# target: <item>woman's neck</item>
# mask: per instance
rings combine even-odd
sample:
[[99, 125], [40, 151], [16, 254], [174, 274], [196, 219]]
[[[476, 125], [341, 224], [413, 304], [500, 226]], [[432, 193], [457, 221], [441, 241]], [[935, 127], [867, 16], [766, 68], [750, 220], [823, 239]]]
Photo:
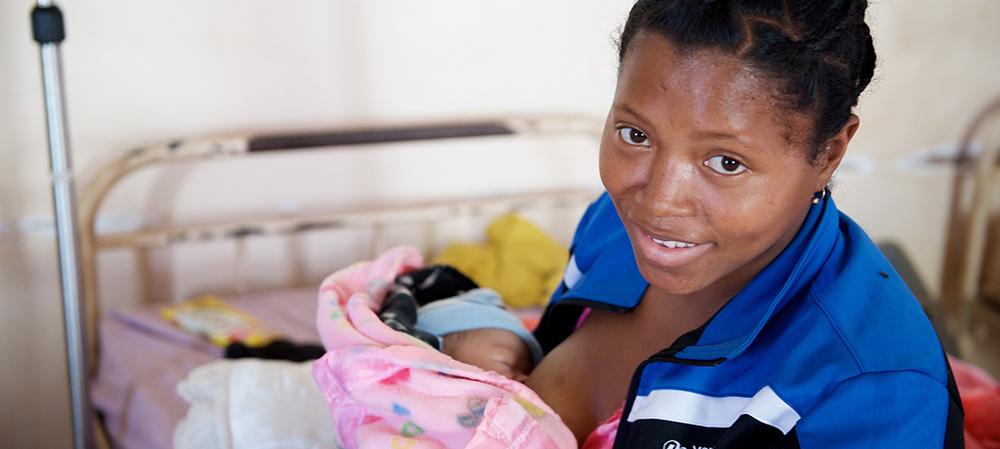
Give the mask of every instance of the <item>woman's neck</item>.
[[[671, 341], [661, 341], [661, 349], [668, 347], [673, 343], [676, 338], [701, 326], [714, 316], [735, 294], [727, 292], [720, 294], [704, 289], [695, 293], [683, 295], [672, 294], [654, 285], [650, 285], [639, 303], [631, 313], [636, 323], [644, 329], [651, 329], [669, 322], [670, 327], [676, 331], [663, 336]], [[656, 332], [640, 332], [645, 335], [656, 335]]]

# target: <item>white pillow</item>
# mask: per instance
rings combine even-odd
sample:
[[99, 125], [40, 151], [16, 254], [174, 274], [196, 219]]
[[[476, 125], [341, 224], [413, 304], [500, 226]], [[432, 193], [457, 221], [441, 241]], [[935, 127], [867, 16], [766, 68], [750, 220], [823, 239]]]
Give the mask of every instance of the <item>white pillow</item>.
[[178, 394], [190, 404], [188, 412], [174, 430], [174, 449], [306, 449], [335, 448], [335, 428], [327, 405], [311, 374], [311, 362], [298, 363], [248, 358], [244, 359], [215, 361], [194, 369], [177, 386]]

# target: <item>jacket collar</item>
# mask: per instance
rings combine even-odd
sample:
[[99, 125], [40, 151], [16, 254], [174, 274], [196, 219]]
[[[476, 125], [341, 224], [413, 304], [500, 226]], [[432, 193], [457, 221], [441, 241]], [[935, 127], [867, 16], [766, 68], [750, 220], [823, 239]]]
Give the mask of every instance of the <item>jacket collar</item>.
[[[757, 277], [729, 302], [705, 325], [678, 340], [669, 352], [676, 358], [694, 361], [720, 361], [738, 356], [746, 349], [775, 314], [814, 280], [842, 238], [839, 228], [839, 213], [832, 199], [828, 198], [819, 204], [812, 206], [795, 238]], [[577, 248], [569, 264], [583, 276], [559, 296], [569, 303], [623, 313], [635, 308], [649, 284], [638, 271], [630, 240], [607, 194], [597, 201], [594, 217], [581, 236], [586, 243]]]
[[[575, 304], [625, 314], [637, 305], [648, 285], [638, 269], [629, 237], [608, 194], [604, 193], [594, 204], [592, 208], [584, 218], [585, 226], [579, 230], [575, 239], [577, 243], [573, 250], [564, 281], [568, 284], [559, 296], [561, 304]], [[570, 272], [580, 274], [570, 281]]]
[[793, 240], [774, 260], [712, 318], [703, 329], [697, 343], [683, 348], [674, 356], [681, 359], [702, 360], [731, 359], [743, 353], [770, 320], [793, 298], [809, 287], [828, 261], [842, 238], [839, 228], [839, 213], [831, 198], [827, 198], [818, 205], [812, 206], [802, 226]]

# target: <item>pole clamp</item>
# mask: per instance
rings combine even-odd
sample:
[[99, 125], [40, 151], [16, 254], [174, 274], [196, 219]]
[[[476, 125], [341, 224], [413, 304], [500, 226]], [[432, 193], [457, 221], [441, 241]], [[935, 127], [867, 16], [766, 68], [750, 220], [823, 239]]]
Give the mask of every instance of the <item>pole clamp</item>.
[[40, 44], [54, 43], [58, 43], [65, 39], [65, 31], [63, 17], [62, 13], [58, 7], [54, 6], [45, 6], [47, 7], [36, 6], [31, 12], [33, 35], [34, 39]]

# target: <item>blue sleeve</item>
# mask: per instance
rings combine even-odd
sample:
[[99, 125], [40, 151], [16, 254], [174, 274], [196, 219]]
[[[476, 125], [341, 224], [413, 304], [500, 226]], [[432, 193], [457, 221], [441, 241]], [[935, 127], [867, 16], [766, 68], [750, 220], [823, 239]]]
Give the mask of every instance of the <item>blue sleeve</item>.
[[924, 374], [912, 371], [900, 371], [863, 374], [843, 382], [830, 392], [828, 397], [804, 415], [795, 427], [801, 448], [858, 448], [862, 447], [881, 448], [905, 447], [940, 448], [958, 448], [963, 446], [961, 410], [945, 386]]

